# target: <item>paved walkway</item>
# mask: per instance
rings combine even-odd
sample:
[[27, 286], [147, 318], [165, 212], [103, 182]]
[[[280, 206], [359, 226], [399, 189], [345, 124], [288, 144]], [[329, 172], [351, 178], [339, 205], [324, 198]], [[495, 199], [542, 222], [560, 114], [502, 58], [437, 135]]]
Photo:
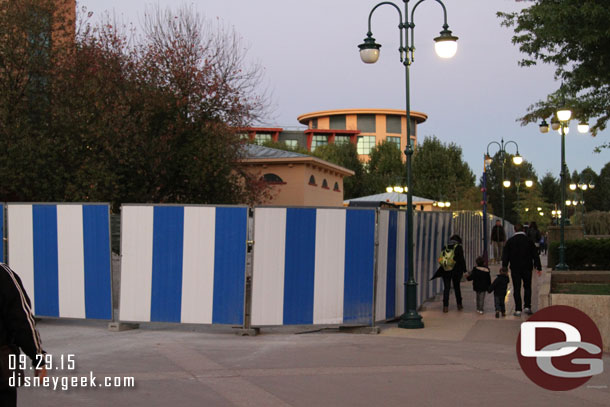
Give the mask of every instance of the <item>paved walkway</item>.
[[348, 334], [332, 330], [296, 335], [303, 328], [267, 330], [257, 337], [237, 337], [226, 328], [179, 327], [170, 325], [143, 326], [142, 329], [117, 333], [110, 332], [100, 323], [43, 320], [39, 326], [46, 350], [56, 355], [75, 354], [76, 371], [56, 370], [51, 376], [89, 376], [91, 371], [100, 381], [104, 377], [135, 376], [136, 387], [132, 389], [109, 388], [58, 390], [28, 388], [20, 390], [20, 406], [207, 406], [403, 406], [407, 405], [426, 406], [610, 406], [610, 357], [603, 358], [607, 370], [579, 389], [561, 393], [543, 390], [528, 380], [519, 367], [516, 356], [516, 338], [522, 318], [510, 317], [494, 319], [491, 295], [486, 302], [487, 313], [481, 316], [474, 312], [474, 296], [469, 282], [463, 282], [465, 311], [457, 312], [453, 301], [449, 313], [443, 315], [439, 301], [427, 303], [422, 313], [426, 327], [421, 330], [399, 330], [395, 324], [385, 324], [381, 335]]

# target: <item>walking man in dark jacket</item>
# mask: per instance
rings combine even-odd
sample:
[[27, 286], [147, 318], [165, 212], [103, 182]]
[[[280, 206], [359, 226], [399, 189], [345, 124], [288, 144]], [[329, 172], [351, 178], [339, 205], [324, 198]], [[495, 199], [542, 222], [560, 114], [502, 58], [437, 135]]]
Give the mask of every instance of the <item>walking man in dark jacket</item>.
[[515, 226], [515, 234], [507, 241], [503, 251], [502, 260], [502, 267], [506, 269], [510, 263], [511, 275], [513, 283], [513, 292], [515, 304], [514, 316], [520, 316], [522, 310], [521, 283], [523, 282], [524, 293], [523, 304], [524, 306], [523, 311], [527, 314], [532, 314], [531, 305], [531, 294], [532, 272], [534, 267], [541, 272], [541, 264], [537, 249], [532, 241], [526, 235], [521, 224], [517, 223]]
[[496, 220], [496, 224], [493, 227], [491, 231], [491, 238], [493, 250], [493, 262], [500, 262], [502, 256], [502, 252], [504, 244], [506, 240], [506, 235], [504, 229], [500, 220]]
[[[20, 348], [32, 360], [32, 366], [37, 366], [37, 361], [44, 352], [42, 348], [39, 334], [35, 327], [35, 323], [31, 307], [30, 300], [26, 294], [19, 276], [4, 263], [0, 263], [0, 345], [2, 349], [1, 355], [3, 364], [8, 363], [9, 353], [18, 354]], [[5, 407], [16, 406], [17, 392], [15, 387], [8, 386], [8, 378], [3, 376], [8, 372], [3, 369], [0, 387], [0, 406]], [[46, 376], [46, 369], [43, 365], [34, 370], [37, 377], [43, 378]]]

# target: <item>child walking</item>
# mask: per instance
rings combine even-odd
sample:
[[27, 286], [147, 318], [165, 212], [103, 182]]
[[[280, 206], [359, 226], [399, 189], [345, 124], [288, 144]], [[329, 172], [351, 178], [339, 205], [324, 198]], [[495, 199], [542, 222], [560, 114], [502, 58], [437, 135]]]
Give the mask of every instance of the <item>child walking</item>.
[[495, 316], [498, 319], [501, 311], [502, 316], [506, 316], [505, 307], [505, 298], [509, 281], [508, 272], [506, 268], [500, 268], [500, 273], [495, 279], [493, 283], [488, 287], [488, 292], [494, 292]]
[[476, 293], [476, 307], [477, 313], [482, 314], [484, 313], [484, 305], [485, 295], [490, 285], [491, 285], [490, 270], [485, 264], [484, 258], [480, 256], [476, 258], [476, 265], [468, 275], [466, 280], [473, 281], [473, 288]]

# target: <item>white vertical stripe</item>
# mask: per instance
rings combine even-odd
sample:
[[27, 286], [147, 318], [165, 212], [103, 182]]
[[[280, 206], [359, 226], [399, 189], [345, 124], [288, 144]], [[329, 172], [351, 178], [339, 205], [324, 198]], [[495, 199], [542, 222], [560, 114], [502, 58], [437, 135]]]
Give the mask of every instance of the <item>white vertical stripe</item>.
[[346, 224], [346, 209], [318, 209], [316, 215], [315, 270], [313, 324], [338, 324], [343, 322], [344, 284]]
[[17, 273], [21, 279], [26, 292], [31, 301], [31, 309], [34, 310], [34, 269], [33, 246], [33, 222], [32, 205], [11, 205], [7, 205], [8, 217], [8, 253], [9, 267]]
[[389, 218], [389, 211], [379, 211], [378, 232], [377, 261], [377, 267], [376, 271], [377, 275], [376, 282], [376, 291], [375, 320], [378, 321], [386, 320], [386, 301], [387, 279], [387, 260], [388, 240]]
[[284, 278], [286, 227], [286, 208], [256, 208], [254, 218], [255, 238], [255, 246], [253, 260], [252, 295], [252, 325], [283, 325]]
[[59, 316], [71, 318], [86, 318], [85, 306], [84, 250], [82, 205], [57, 205], [57, 231], [58, 253], [58, 286]]
[[185, 207], [184, 214], [184, 232], [181, 317], [181, 323], [198, 323], [211, 324], [213, 311], [214, 268], [215, 240], [215, 215], [216, 209], [212, 207]]
[[122, 206], [121, 273], [120, 316], [121, 321], [150, 321], [152, 278], [153, 221], [155, 209], [151, 206]]
[[399, 211], [398, 216], [397, 259], [396, 286], [396, 316], [402, 315], [405, 311], [404, 307], [405, 295], [405, 257], [406, 245], [405, 241], [406, 227], [406, 213], [403, 211]]

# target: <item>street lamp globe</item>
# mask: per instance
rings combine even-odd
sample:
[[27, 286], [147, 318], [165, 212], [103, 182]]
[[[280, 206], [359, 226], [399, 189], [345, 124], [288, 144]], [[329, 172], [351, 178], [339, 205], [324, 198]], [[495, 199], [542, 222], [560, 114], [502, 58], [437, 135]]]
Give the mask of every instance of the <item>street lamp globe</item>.
[[361, 60], [365, 63], [370, 64], [375, 63], [379, 58], [381, 44], [377, 44], [371, 33], [368, 33], [362, 44], [358, 45], [358, 47], [360, 50], [360, 54]]
[[557, 112], [557, 118], [562, 122], [566, 122], [570, 120], [572, 115], [572, 111], [565, 107], [560, 109]]
[[509, 180], [505, 180], [503, 181], [503, 185], [505, 188], [509, 188], [511, 185], [511, 181]]
[[543, 119], [539, 126], [540, 132], [543, 133], [548, 133], [549, 131], [549, 124]]
[[589, 127], [588, 123], [584, 122], [580, 122], [577, 127], [579, 133], [585, 133], [589, 132]]
[[434, 37], [435, 45], [435, 50], [438, 56], [442, 58], [447, 59], [452, 58], [456, 54], [458, 45], [457, 43], [458, 37], [453, 36], [451, 31], [445, 28], [444, 30], [440, 32], [440, 36], [435, 38]]
[[517, 152], [517, 153], [512, 159], [514, 164], [516, 165], [520, 165], [523, 161], [523, 157]]
[[588, 185], [585, 183], [580, 183], [579, 185], [578, 183], [578, 188], [582, 190], [582, 191], [586, 191], [588, 189]]
[[588, 185], [590, 189], [594, 189], [595, 188], [595, 184], [592, 182], [591, 181]]
[[561, 127], [557, 129], [558, 134], [562, 135], [562, 128], [565, 135], [569, 134], [570, 129], [569, 128], [568, 126], [561, 126]]
[[386, 188], [386, 191], [389, 193], [393, 192], [393, 187], [390, 186]]
[[569, 189], [573, 191], [575, 191], [577, 187], [577, 185], [573, 183], [569, 185]]
[[526, 180], [525, 183], [526, 187], [530, 188], [531, 187], [533, 186], [533, 181], [531, 180]]

